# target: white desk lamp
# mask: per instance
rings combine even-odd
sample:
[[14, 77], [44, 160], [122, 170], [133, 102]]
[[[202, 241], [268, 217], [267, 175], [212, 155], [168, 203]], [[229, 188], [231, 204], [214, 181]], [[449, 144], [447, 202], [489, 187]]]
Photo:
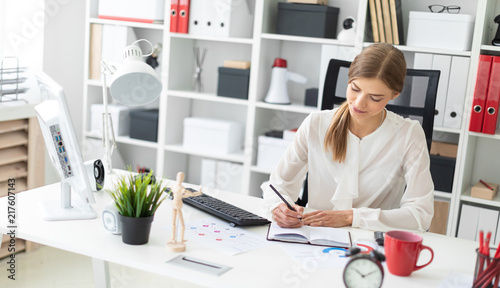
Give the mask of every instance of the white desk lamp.
[[[153, 45], [147, 39], [139, 39], [123, 50], [123, 64], [117, 68], [101, 59], [101, 69], [103, 80], [103, 104], [104, 108], [103, 119], [103, 146], [105, 147], [104, 164], [106, 173], [112, 173], [112, 161], [111, 156], [116, 145], [111, 116], [108, 109], [106, 74], [113, 76], [109, 89], [112, 97], [120, 103], [129, 106], [136, 106], [148, 104], [158, 98], [162, 90], [162, 83], [156, 71], [141, 58], [149, 56], [153, 53]], [[141, 41], [147, 42], [152, 47], [152, 52], [144, 56], [141, 50], [136, 44]]]

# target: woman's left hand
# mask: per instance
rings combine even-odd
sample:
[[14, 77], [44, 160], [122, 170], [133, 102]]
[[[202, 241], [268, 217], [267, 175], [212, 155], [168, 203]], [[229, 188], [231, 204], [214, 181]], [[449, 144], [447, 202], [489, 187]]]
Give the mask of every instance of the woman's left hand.
[[351, 210], [341, 210], [339, 211], [316, 211], [308, 213], [303, 214], [303, 221], [304, 225], [316, 226], [331, 227], [339, 227], [350, 226], [352, 225], [353, 211]]

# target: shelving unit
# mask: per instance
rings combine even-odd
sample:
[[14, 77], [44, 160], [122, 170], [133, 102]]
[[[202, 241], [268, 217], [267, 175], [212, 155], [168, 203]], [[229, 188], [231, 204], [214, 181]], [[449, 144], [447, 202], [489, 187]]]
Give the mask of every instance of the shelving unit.
[[[162, 42], [163, 48], [160, 58], [160, 73], [164, 87], [160, 99], [144, 108], [159, 108], [158, 142], [154, 143], [132, 139], [123, 136], [117, 137], [118, 149], [126, 162], [134, 167], [138, 164], [153, 168], [156, 174], [173, 179], [178, 171], [185, 171], [189, 183], [200, 183], [200, 167], [203, 158], [235, 162], [243, 165], [243, 177], [241, 193], [261, 197], [260, 184], [268, 179], [270, 171], [256, 166], [258, 137], [270, 130], [296, 128], [309, 113], [319, 109], [303, 106], [305, 88], [320, 87], [322, 56], [323, 47], [332, 46], [356, 53], [373, 43], [365, 42], [365, 24], [368, 7], [368, 0], [349, 1], [329, 0], [328, 5], [340, 8], [338, 31], [342, 28], [341, 21], [350, 16], [356, 18], [356, 37], [354, 43], [347, 43], [334, 39], [280, 35], [275, 33], [278, 0], [248, 0], [254, 14], [252, 38], [227, 38], [174, 33], [169, 32], [170, 1], [165, 2], [165, 24], [148, 24], [98, 19], [97, 0], [87, 0], [86, 23], [86, 43], [90, 43], [90, 25], [94, 23], [106, 25], [122, 25], [133, 28], [139, 38], [146, 38], [154, 43]], [[499, 208], [498, 201], [483, 201], [465, 195], [480, 176], [492, 180], [497, 178], [494, 171], [500, 171], [496, 163], [483, 163], [476, 160], [498, 154], [498, 142], [500, 135], [490, 136], [467, 132], [479, 53], [500, 54], [499, 48], [488, 45], [495, 32], [493, 18], [499, 11], [498, 0], [458, 0], [453, 4], [461, 6], [461, 13], [475, 16], [475, 27], [471, 51], [462, 51], [414, 47], [400, 45], [396, 46], [404, 52], [408, 65], [412, 67], [415, 53], [426, 53], [466, 57], [470, 58], [466, 97], [460, 130], [435, 126], [434, 132], [458, 138], [458, 149], [452, 193], [436, 191], [435, 198], [450, 203], [447, 235], [456, 235], [460, 205], [464, 201]], [[186, 149], [182, 146], [183, 128], [183, 119], [192, 116], [232, 120], [245, 124], [245, 143], [241, 152], [228, 155], [215, 155]], [[248, 99], [244, 100], [216, 96], [218, 68], [227, 59], [251, 61], [251, 66]], [[308, 77], [307, 85], [288, 83], [292, 105], [275, 105], [262, 102], [270, 85], [272, 62], [277, 57], [288, 59], [288, 70]], [[90, 116], [90, 104], [102, 103], [102, 82], [84, 78], [84, 129], [86, 137], [96, 137], [89, 134]], [[205, 88], [202, 93], [193, 92], [191, 88], [194, 71], [193, 50], [197, 46], [208, 50], [203, 68], [202, 77]], [[404, 34], [407, 38], [409, 11], [428, 11], [427, 5], [436, 4], [430, 0], [418, 1], [402, 0]], [[89, 51], [86, 51], [84, 59], [86, 69], [84, 75], [88, 75]], [[238, 23], [235, 25], [248, 25], [248, 23]]]

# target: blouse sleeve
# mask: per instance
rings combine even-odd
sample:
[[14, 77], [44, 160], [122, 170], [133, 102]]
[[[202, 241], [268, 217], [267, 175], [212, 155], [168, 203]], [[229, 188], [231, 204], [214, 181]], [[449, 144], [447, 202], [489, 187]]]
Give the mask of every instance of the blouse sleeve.
[[307, 170], [308, 154], [308, 145], [307, 141], [311, 123], [311, 115], [308, 115], [299, 127], [292, 143], [287, 149], [274, 171], [271, 173], [269, 182], [263, 183], [261, 187], [263, 191], [264, 205], [264, 210], [271, 211], [282, 202], [281, 201], [268, 185], [271, 184], [278, 190], [289, 203], [294, 203], [298, 199]]
[[406, 189], [401, 200], [400, 208], [389, 210], [385, 210], [369, 208], [353, 208], [353, 227], [387, 230], [396, 228], [423, 231], [428, 230], [434, 213], [434, 186], [430, 172], [430, 159], [424, 133], [420, 125], [416, 123], [407, 135], [404, 161], [403, 166], [404, 176], [406, 183]]

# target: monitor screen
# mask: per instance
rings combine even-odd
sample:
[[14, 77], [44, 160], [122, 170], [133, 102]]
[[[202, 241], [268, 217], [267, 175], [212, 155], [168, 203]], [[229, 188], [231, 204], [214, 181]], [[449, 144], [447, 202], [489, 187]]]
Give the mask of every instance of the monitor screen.
[[[37, 71], [36, 76], [39, 86], [42, 103], [35, 107], [40, 126], [50, 159], [57, 171], [61, 180], [61, 193], [60, 199], [47, 199], [42, 205], [42, 211], [45, 220], [64, 220], [87, 219], [96, 218], [96, 214], [91, 205], [95, 203], [92, 186], [90, 184], [73, 128], [67, 107], [63, 90], [58, 84], [45, 74]], [[71, 190], [77, 197], [71, 198]]]

